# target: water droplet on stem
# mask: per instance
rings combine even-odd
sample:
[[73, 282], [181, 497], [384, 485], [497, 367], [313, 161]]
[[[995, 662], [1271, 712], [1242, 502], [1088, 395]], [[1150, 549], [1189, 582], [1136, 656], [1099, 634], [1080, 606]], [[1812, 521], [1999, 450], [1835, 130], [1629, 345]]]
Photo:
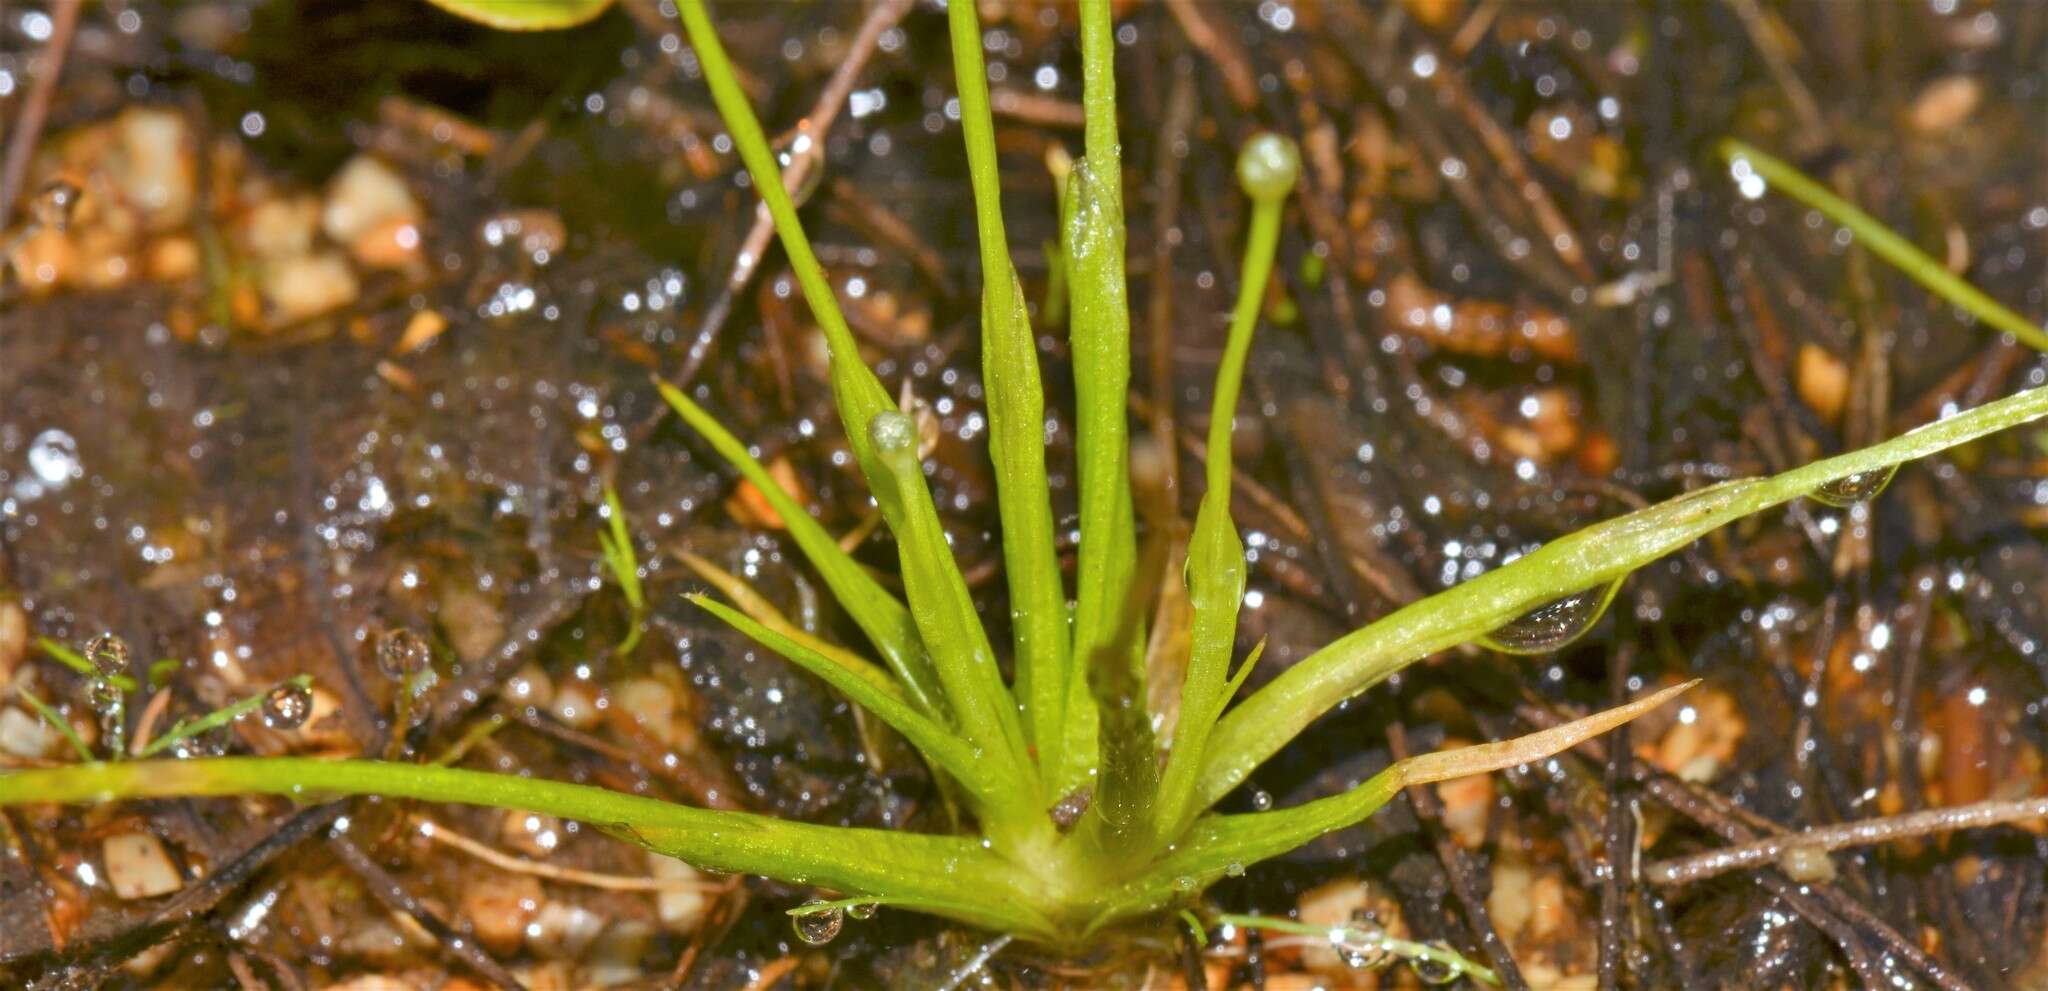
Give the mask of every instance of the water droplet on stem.
[[295, 680], [277, 684], [264, 698], [261, 707], [262, 718], [265, 726], [275, 730], [293, 730], [303, 725], [312, 711], [312, 695], [309, 688]]
[[1896, 473], [1898, 467], [1894, 465], [1852, 474], [1824, 483], [1809, 493], [1809, 498], [1827, 505], [1842, 508], [1874, 499], [1885, 488]]
[[1538, 654], [1558, 650], [1587, 633], [1603, 615], [1619, 587], [1620, 579], [1568, 595], [1532, 609], [1481, 638], [1486, 645], [1504, 652], [1518, 654]]
[[84, 651], [85, 656], [102, 678], [110, 678], [126, 671], [130, 660], [130, 649], [123, 639], [109, 632], [103, 632], [87, 642]]
[[[834, 906], [805, 912], [793, 916], [793, 925], [798, 938], [807, 944], [815, 946], [829, 943], [839, 934], [843, 926], [846, 913], [842, 907]], [[820, 901], [809, 904], [822, 904]]]
[[394, 628], [385, 632], [380, 638], [376, 650], [376, 659], [380, 672], [394, 681], [404, 681], [428, 666], [431, 661], [431, 648], [419, 635], [406, 628]]

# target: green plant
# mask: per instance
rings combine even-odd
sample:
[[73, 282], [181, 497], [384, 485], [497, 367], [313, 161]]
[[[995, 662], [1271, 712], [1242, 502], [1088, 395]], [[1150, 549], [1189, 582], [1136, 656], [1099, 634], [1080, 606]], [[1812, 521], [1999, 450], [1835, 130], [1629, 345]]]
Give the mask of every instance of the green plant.
[[[1553, 650], [1592, 627], [1624, 576], [1724, 524], [1803, 496], [1835, 501], [1870, 498], [1898, 465], [2048, 413], [2048, 389], [2017, 394], [1869, 447], [1767, 478], [1729, 481], [1568, 534], [1494, 571], [1407, 606], [1326, 646], [1232, 706], [1258, 651], [1231, 667], [1246, 561], [1229, 513], [1232, 419], [1283, 212], [1298, 170], [1293, 146], [1270, 135], [1249, 142], [1238, 175], [1252, 202], [1241, 285], [1214, 391], [1205, 482], [1183, 574], [1194, 619], [1173, 739], [1154, 740], [1140, 655], [1146, 602], [1138, 579], [1126, 416], [1129, 344], [1110, 0], [1081, 0], [1086, 151], [1065, 181], [1059, 254], [1067, 283], [1078, 410], [1080, 541], [1072, 596], [1054, 552], [1037, 347], [1003, 232], [992, 122], [973, 3], [948, 6], [983, 265], [982, 349], [1014, 640], [1009, 684], [945, 539], [918, 459], [915, 427], [864, 363], [780, 181], [774, 157], [699, 0], [680, 0], [681, 16], [721, 115], [774, 220], [787, 256], [830, 349], [829, 374], [849, 445], [900, 551], [901, 599], [859, 565], [695, 398], [663, 386], [674, 410], [772, 504], [796, 544], [865, 637], [880, 663], [796, 627], [742, 582], [699, 560], [690, 564], [734, 603], [696, 596], [702, 607], [842, 692], [917, 748], [967, 814], [967, 833], [948, 835], [820, 826], [743, 813], [710, 811], [584, 786], [433, 765], [252, 757], [86, 764], [0, 775], [0, 804], [167, 795], [282, 794], [303, 800], [371, 794], [555, 813], [708, 869], [757, 874], [831, 890], [839, 897], [798, 910], [799, 918], [854, 906], [894, 905], [1070, 949], [1121, 926], [1174, 917], [1216, 880], [1370, 816], [1402, 788], [1540, 760], [1667, 701], [1682, 685], [1541, 734], [1403, 760], [1346, 793], [1283, 809], [1226, 816], [1212, 807], [1321, 714], [1419, 659], [1473, 640], [1521, 651]], [[629, 548], [617, 510], [606, 545]]]
[[647, 604], [636, 555], [623, 508], [614, 489], [608, 484], [602, 489], [606, 519], [597, 536], [605, 568], [612, 576], [628, 606], [629, 612], [629, 630], [626, 637], [614, 648], [614, 654], [624, 657], [631, 654], [639, 645], [645, 626]]

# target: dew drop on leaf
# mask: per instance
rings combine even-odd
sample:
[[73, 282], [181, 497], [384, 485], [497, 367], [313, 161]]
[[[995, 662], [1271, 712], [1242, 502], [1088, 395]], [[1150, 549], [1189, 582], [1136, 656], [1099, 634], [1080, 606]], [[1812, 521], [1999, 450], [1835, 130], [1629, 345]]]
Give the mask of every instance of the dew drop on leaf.
[[431, 660], [431, 648], [419, 635], [406, 628], [394, 628], [383, 632], [376, 647], [376, 659], [380, 672], [394, 681], [404, 681], [427, 667]]
[[1827, 505], [1842, 508], [1873, 499], [1885, 488], [1896, 473], [1898, 466], [1892, 465], [1852, 474], [1824, 483], [1809, 493], [1810, 498]]
[[310, 689], [301, 683], [288, 681], [277, 685], [265, 696], [261, 706], [262, 719], [266, 727], [277, 730], [293, 730], [304, 724], [312, 709], [312, 695]]
[[1272, 809], [1274, 802], [1273, 795], [1262, 789], [1252, 791], [1251, 799], [1254, 810], [1263, 812]]
[[1568, 595], [1532, 609], [1481, 638], [1486, 645], [1500, 651], [1516, 654], [1540, 654], [1560, 649], [1587, 633], [1602, 616], [1620, 586], [1620, 579]]
[[864, 921], [872, 919], [876, 914], [879, 907], [877, 903], [857, 903], [846, 908], [846, 914], [848, 918], [858, 921]]
[[841, 932], [846, 914], [843, 908], [835, 906], [797, 914], [792, 918], [797, 937], [807, 944], [815, 946], [827, 944]]
[[128, 645], [119, 636], [104, 632], [87, 641], [84, 652], [86, 657], [102, 677], [111, 677], [124, 672], [129, 665], [130, 653]]

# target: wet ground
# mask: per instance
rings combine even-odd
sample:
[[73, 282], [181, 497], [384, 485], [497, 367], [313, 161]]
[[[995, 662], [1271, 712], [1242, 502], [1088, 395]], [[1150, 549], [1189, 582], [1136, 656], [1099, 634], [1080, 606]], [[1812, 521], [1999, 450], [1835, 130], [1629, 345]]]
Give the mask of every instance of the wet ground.
[[[792, 614], [842, 635], [848, 625], [788, 552], [772, 513], [659, 407], [651, 376], [684, 381], [845, 533], [862, 529], [866, 505], [822, 386], [819, 341], [776, 253], [731, 286], [754, 206], [676, 28], [657, 3], [628, 2], [588, 29], [543, 37], [492, 34], [400, 0], [310, 3], [115, 3], [84, 10], [11, 216], [0, 316], [0, 749], [10, 767], [69, 759], [24, 696], [57, 704], [92, 746], [109, 735], [86, 683], [31, 645], [118, 634], [144, 692], [120, 726], [133, 739], [301, 673], [316, 683], [308, 721], [248, 719], [190, 741], [189, 752], [332, 753], [438, 758], [818, 821], [927, 827], [943, 812], [910, 753], [863, 732], [843, 701], [685, 604], [687, 550], [748, 578]], [[1238, 435], [1241, 524], [1256, 560], [1243, 646], [1268, 637], [1267, 675], [1345, 631], [1585, 522], [1725, 477], [1783, 469], [2048, 378], [2048, 363], [1937, 302], [1789, 200], [1744, 195], [1709, 151], [1731, 133], [1797, 161], [2032, 320], [2048, 311], [2048, 8], [2029, 3], [1302, 3], [1125, 5], [1120, 37], [1142, 471], [1155, 534], [1192, 512], [1208, 380], [1233, 292], [1242, 205], [1226, 194], [1235, 142], [1261, 126], [1297, 135], [1311, 173], [1290, 219]], [[1592, 637], [1553, 657], [1454, 651], [1331, 715], [1227, 803], [1244, 809], [1331, 794], [1407, 750], [1514, 734], [1644, 688], [1704, 676], [1689, 705], [1525, 775], [1451, 783], [1217, 889], [1220, 905], [1339, 923], [1355, 913], [1501, 966], [1513, 988], [2048, 987], [2048, 841], [2039, 822], [1921, 835], [1683, 885], [1653, 883], [1657, 865], [1758, 834], [2042, 793], [2048, 630], [2048, 435], [2021, 430], [1906, 470], [1870, 502], [1766, 513], [1635, 575]], [[35, 987], [657, 987], [1186, 986], [1180, 948], [1148, 935], [1085, 960], [1052, 960], [889, 911], [809, 946], [781, 914], [808, 892], [693, 874], [565, 822], [457, 808], [213, 800], [7, 813], [0, 869], [0, 981]], [[831, 128], [805, 217], [873, 365], [930, 411], [937, 501], [990, 615], [1003, 614], [972, 321], [977, 273], [941, 17], [922, 2], [879, 39]], [[1014, 251], [1035, 300], [1054, 218], [1047, 153], [1078, 150], [1078, 66], [1065, 5], [985, 2]], [[772, 132], [803, 118], [853, 48], [866, 10], [846, 3], [725, 8], [719, 19]], [[1205, 961], [1210, 987], [1401, 987], [1412, 971], [1359, 969], [1328, 949], [1239, 939]], [[0, 15], [0, 98], [13, 140], [62, 10], [11, 4]], [[633, 616], [598, 564], [603, 486], [616, 487], [650, 575], [645, 637], [623, 651]], [[433, 685], [401, 693], [400, 684], [415, 636], [432, 656]], [[1052, 438], [1062, 500], [1070, 432]], [[880, 533], [860, 553], [885, 568], [893, 555]]]

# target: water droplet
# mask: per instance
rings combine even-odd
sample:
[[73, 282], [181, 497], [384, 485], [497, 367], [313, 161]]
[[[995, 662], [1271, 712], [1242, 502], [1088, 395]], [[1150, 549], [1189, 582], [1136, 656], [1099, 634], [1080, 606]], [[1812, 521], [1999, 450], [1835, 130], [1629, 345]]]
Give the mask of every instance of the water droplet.
[[1274, 804], [1273, 795], [1261, 789], [1253, 791], [1251, 798], [1254, 809], [1261, 812], [1271, 810]]
[[1558, 650], [1582, 636], [1591, 629], [1604, 613], [1620, 586], [1620, 579], [1565, 596], [1528, 611], [1482, 638], [1482, 642], [1494, 649], [1513, 654], [1538, 654]]
[[309, 688], [295, 680], [277, 684], [264, 698], [261, 708], [263, 722], [269, 728], [279, 730], [293, 730], [304, 724], [312, 710], [312, 694]]
[[858, 921], [864, 921], [872, 919], [876, 914], [879, 907], [877, 903], [860, 903], [846, 907], [846, 914], [848, 918]]
[[1842, 508], [1873, 499], [1885, 488], [1896, 473], [1897, 467], [1893, 465], [1853, 474], [1824, 483], [1809, 493], [1809, 497], [1826, 505]]
[[395, 628], [384, 632], [376, 647], [376, 659], [380, 672], [394, 681], [402, 681], [427, 668], [431, 660], [431, 649], [424, 639], [409, 629]]
[[1243, 877], [1247, 870], [1242, 862], [1231, 862], [1226, 866], [1225, 871], [1226, 876], [1234, 878]]
[[[1412, 968], [1417, 977], [1426, 985], [1443, 985], [1453, 982], [1463, 975], [1463, 969], [1436, 957], [1417, 957], [1412, 962]], [[1428, 945], [1434, 950], [1446, 954], [1455, 953], [1449, 947], [1439, 942], [1433, 942]]]
[[76, 440], [63, 430], [52, 428], [41, 432], [31, 442], [27, 455], [29, 468], [36, 478], [49, 489], [60, 489], [83, 472]]
[[[815, 141], [806, 122], [773, 145], [779, 169], [786, 173], [797, 165], [799, 158], [812, 155], [815, 151]], [[790, 192], [794, 204], [801, 207], [813, 196], [822, 183], [824, 171], [821, 163], [814, 158], [808, 165], [798, 187]]]
[[[796, 934], [805, 943], [815, 946], [827, 944], [841, 932], [846, 914], [843, 908], [835, 906], [806, 912], [793, 916], [793, 923]], [[816, 901], [808, 904], [823, 904]]]
[[110, 678], [125, 671], [129, 665], [130, 653], [128, 645], [119, 636], [104, 632], [90, 639], [85, 646], [84, 655], [92, 664], [102, 678]]

